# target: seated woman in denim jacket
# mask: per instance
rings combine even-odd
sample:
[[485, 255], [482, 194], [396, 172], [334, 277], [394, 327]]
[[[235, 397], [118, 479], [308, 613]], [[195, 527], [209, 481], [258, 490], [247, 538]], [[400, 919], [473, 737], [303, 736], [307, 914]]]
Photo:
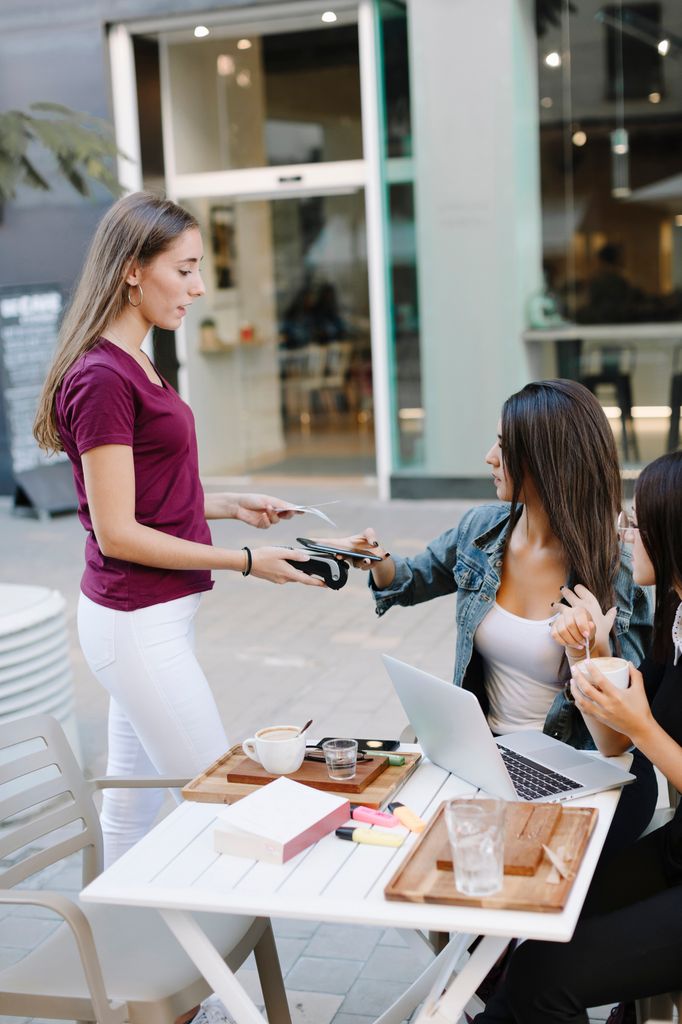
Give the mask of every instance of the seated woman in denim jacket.
[[[562, 643], [560, 609], [585, 606], [596, 626], [592, 656], [616, 653], [639, 666], [649, 642], [653, 608], [649, 592], [633, 583], [629, 553], [619, 545], [616, 523], [621, 506], [621, 483], [614, 436], [599, 402], [585, 387], [573, 381], [555, 380], [529, 384], [504, 403], [497, 438], [486, 456], [500, 503], [477, 506], [467, 512], [457, 527], [447, 530], [413, 558], [391, 557], [382, 549], [372, 528], [342, 543], [384, 554], [384, 562], [371, 564], [371, 583], [379, 616], [396, 604], [410, 605], [457, 592], [454, 682], [476, 693], [493, 731], [498, 734], [535, 727], [579, 748], [595, 747], [588, 725], [569, 697], [570, 665], [584, 656], [584, 651]], [[634, 829], [648, 822], [655, 800], [652, 774]], [[371, 563], [358, 559], [355, 566], [368, 569]]]

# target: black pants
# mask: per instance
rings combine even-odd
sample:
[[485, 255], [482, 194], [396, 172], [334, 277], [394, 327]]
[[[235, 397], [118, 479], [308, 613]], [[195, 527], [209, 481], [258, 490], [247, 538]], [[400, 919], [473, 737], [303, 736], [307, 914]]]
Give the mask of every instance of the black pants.
[[513, 955], [505, 981], [486, 1006], [485, 1011], [474, 1019], [479, 1024], [587, 1024], [586, 1008], [655, 995], [682, 988], [682, 885], [671, 886], [664, 875], [662, 853], [664, 827], [608, 860], [601, 862], [591, 885], [580, 920], [569, 944], [529, 941], [522, 943]]
[[623, 788], [601, 855], [602, 862], [633, 844], [648, 825], [655, 810], [658, 793], [658, 787], [652, 763], [636, 749], [629, 771], [636, 776], [636, 780]]

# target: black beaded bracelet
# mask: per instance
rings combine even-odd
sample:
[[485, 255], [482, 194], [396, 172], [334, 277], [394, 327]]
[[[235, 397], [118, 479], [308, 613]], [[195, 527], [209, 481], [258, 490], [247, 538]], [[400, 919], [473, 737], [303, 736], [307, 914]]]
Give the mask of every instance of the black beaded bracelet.
[[245, 546], [241, 549], [246, 553], [247, 557], [247, 561], [246, 568], [242, 570], [242, 574], [245, 578], [247, 576], [251, 573], [253, 562], [252, 553], [249, 547]]

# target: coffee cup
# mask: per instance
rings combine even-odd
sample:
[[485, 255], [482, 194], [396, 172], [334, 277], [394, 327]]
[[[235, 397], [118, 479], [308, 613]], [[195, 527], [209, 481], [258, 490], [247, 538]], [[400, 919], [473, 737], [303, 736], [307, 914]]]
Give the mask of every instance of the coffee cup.
[[[622, 658], [609, 656], [591, 658], [590, 664], [593, 666], [607, 678], [612, 685], [620, 689], [626, 689], [629, 685], [629, 662]], [[583, 662], [581, 667], [586, 669], [587, 663]]]
[[299, 726], [285, 725], [276, 725], [261, 729], [252, 737], [243, 742], [242, 747], [244, 753], [263, 767], [270, 775], [287, 775], [297, 771], [304, 760], [306, 739]]

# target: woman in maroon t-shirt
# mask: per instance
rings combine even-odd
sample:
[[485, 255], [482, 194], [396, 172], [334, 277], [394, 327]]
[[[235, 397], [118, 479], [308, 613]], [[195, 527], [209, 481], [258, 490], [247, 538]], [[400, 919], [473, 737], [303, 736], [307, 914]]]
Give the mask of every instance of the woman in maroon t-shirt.
[[[234, 550], [212, 546], [208, 518], [234, 518], [261, 529], [293, 515], [284, 502], [264, 494], [204, 494], [199, 478], [195, 429], [191, 410], [160, 375], [141, 347], [151, 327], [177, 330], [189, 305], [205, 293], [199, 267], [203, 245], [196, 220], [183, 208], [150, 194], [137, 193], [118, 200], [101, 221], [61, 332], [55, 358], [45, 384], [35, 427], [37, 441], [48, 451], [64, 450], [72, 461], [81, 521], [88, 535], [78, 614], [79, 636], [88, 665], [110, 694], [108, 774], [121, 776], [159, 773], [192, 777], [225, 752], [228, 743], [211, 690], [194, 654], [192, 624], [202, 592], [212, 588], [211, 569], [227, 569], [278, 583], [294, 582], [323, 586], [288, 562], [308, 561], [306, 553], [274, 547]], [[106, 864], [110, 863], [149, 830], [159, 808], [161, 790], [106, 790], [102, 812]]]

